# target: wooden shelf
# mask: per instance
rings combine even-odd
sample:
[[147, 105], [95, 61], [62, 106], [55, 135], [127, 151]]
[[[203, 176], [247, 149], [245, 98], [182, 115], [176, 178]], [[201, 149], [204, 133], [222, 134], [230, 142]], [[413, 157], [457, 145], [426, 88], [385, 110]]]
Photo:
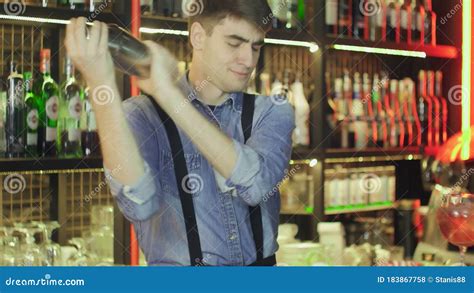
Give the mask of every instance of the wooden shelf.
[[[10, 21], [27, 22], [33, 22], [33, 20], [27, 20], [21, 19], [21, 17], [36, 18], [41, 18], [59, 20], [68, 20], [75, 17], [91, 17], [91, 19], [97, 20], [109, 23], [115, 23], [122, 26], [125, 26], [120, 19], [122, 16], [118, 14], [110, 12], [102, 12], [98, 13], [85, 11], [73, 10], [65, 8], [46, 7], [30, 6], [24, 6], [24, 11], [18, 14], [19, 20], [9, 19], [5, 19], [0, 17], [0, 21], [5, 21], [12, 22]], [[0, 5], [0, 15], [8, 17], [14, 16], [6, 10], [6, 5]], [[49, 24], [44, 22], [41, 24]]]
[[188, 24], [187, 20], [179, 18], [166, 17], [160, 16], [142, 16], [141, 21], [141, 27], [153, 29], [170, 29], [174, 30], [187, 31], [188, 25]]
[[390, 148], [386, 149], [376, 148], [367, 148], [362, 150], [354, 149], [328, 149], [324, 150], [320, 149], [300, 148], [294, 148], [292, 155], [292, 160], [296, 161], [299, 160], [322, 159], [327, 163], [362, 162], [389, 161], [418, 160], [422, 158], [422, 153], [419, 147], [408, 147], [404, 148]]
[[339, 207], [341, 208], [326, 209], [325, 211], [325, 215], [333, 215], [351, 213], [367, 212], [378, 211], [383, 210], [392, 209], [396, 206], [392, 203], [380, 203], [382, 204], [377, 204], [369, 205], [361, 207], [355, 206]]
[[415, 53], [419, 52], [421, 53], [425, 53], [427, 57], [439, 58], [452, 59], [456, 59], [460, 54], [460, 50], [454, 46], [444, 45], [439, 45], [435, 46], [416, 43], [411, 44], [405, 43], [383, 42], [376, 42], [350, 38], [330, 36], [325, 38], [325, 44], [328, 49], [334, 49], [334, 45], [356, 46], [361, 48], [366, 47], [380, 49], [387, 49], [392, 50], [405, 51]]
[[0, 168], [1, 172], [42, 171], [49, 172], [53, 171], [72, 170], [99, 169], [103, 168], [102, 158], [98, 157], [92, 158], [65, 159], [53, 158], [41, 158], [37, 159], [29, 158], [7, 159], [4, 158], [0, 159]]

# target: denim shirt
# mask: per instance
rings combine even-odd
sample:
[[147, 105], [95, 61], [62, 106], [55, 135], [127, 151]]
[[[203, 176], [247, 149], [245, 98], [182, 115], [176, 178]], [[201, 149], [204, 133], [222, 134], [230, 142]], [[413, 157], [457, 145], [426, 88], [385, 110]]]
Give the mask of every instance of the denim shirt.
[[[183, 131], [178, 128], [181, 138], [189, 176], [183, 188], [192, 190], [193, 198], [203, 257], [202, 262], [207, 265], [248, 265], [256, 261], [256, 250], [249, 215], [249, 206], [261, 205], [264, 239], [264, 257], [272, 256], [278, 249], [277, 239], [280, 205], [280, 196], [276, 187], [284, 177], [288, 169], [292, 146], [291, 136], [295, 126], [294, 110], [291, 105], [273, 97], [256, 96], [252, 135], [245, 145], [241, 122], [243, 93], [231, 93], [226, 100], [212, 112], [199, 96], [199, 92], [191, 87], [186, 75], [179, 80], [180, 90], [187, 96], [186, 103], [190, 103], [203, 115], [234, 141], [233, 145], [238, 155], [235, 167], [227, 181], [216, 171]], [[165, 129], [151, 102], [144, 95], [124, 100], [123, 105], [129, 125], [145, 162], [145, 173], [134, 185], [128, 186], [121, 185], [113, 176], [114, 170], [105, 170], [106, 177], [114, 197], [122, 213], [134, 226], [138, 241], [149, 265], [190, 265], [185, 225], [173, 166], [172, 155]], [[224, 152], [215, 156], [226, 156]]]

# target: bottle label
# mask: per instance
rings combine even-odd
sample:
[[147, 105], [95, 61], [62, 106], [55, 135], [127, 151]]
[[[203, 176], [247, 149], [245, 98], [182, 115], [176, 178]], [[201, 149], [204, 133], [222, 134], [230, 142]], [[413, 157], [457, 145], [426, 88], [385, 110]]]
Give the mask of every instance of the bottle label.
[[389, 13], [388, 14], [390, 18], [389, 20], [389, 24], [392, 28], [396, 28], [397, 26], [397, 10], [395, 9], [390, 9]]
[[421, 32], [423, 27], [423, 23], [422, 14], [418, 12], [417, 15], [416, 20], [417, 18], [417, 30]]
[[337, 0], [326, 0], [325, 11], [326, 24], [329, 25], [336, 25], [337, 23], [337, 9], [338, 5]]
[[79, 120], [81, 116], [82, 110], [82, 104], [80, 98], [78, 94], [77, 93], [74, 97], [69, 100], [68, 110], [71, 118]]
[[402, 29], [407, 29], [408, 27], [408, 12], [406, 10], [402, 10], [401, 12], [400, 25]]
[[58, 98], [57, 96], [53, 96], [49, 98], [46, 103], [46, 114], [49, 119], [54, 121], [58, 119]]
[[27, 145], [30, 146], [36, 146], [38, 141], [38, 137], [37, 133], [27, 133]]
[[384, 19], [385, 21], [384, 16], [383, 9], [380, 9], [375, 16], [376, 24], [377, 27], [382, 27], [383, 25]]
[[71, 128], [69, 129], [68, 130], [68, 140], [71, 142], [75, 142], [80, 140], [81, 133], [80, 129], [76, 128]]
[[57, 128], [47, 127], [46, 130], [46, 137], [45, 137], [47, 142], [52, 142], [56, 140], [57, 132]]
[[29, 112], [27, 115], [27, 122], [28, 128], [29, 128], [34, 131], [38, 130], [39, 122], [38, 116], [39, 118], [38, 110], [36, 109], [34, 109], [30, 111]]

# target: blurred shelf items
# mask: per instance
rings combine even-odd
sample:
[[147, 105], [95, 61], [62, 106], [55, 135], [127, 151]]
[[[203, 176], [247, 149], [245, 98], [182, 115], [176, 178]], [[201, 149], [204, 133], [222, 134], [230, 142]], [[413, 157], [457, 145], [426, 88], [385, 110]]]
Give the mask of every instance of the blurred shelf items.
[[[471, 178], [472, 153], [471, 126], [471, 34], [471, 5], [465, 1], [456, 14], [451, 13], [460, 1], [402, 0], [267, 0], [274, 14], [268, 20], [273, 28], [266, 37], [259, 61], [248, 86], [248, 92], [270, 96], [279, 95], [294, 107], [296, 128], [292, 137], [293, 153], [284, 178], [278, 185], [281, 197], [281, 208], [277, 258], [279, 265], [367, 265], [378, 266], [401, 265], [446, 265], [458, 262], [457, 243], [448, 243], [438, 225], [441, 220], [439, 213], [447, 194], [474, 192], [474, 182]], [[119, 25], [137, 34], [144, 40], [154, 40], [174, 53], [182, 73], [190, 67], [192, 51], [188, 43], [186, 1], [144, 0], [140, 1], [86, 0], [3, 1], [0, 5], [0, 180], [0, 245], [5, 253], [0, 256], [0, 265], [142, 265], [146, 263], [140, 255], [133, 229], [117, 208], [105, 179], [94, 113], [89, 100], [91, 93], [67, 56], [64, 46], [65, 25], [73, 17], [81, 16]], [[127, 98], [138, 93], [133, 80], [117, 71], [120, 95]], [[474, 265], [474, 255], [467, 249], [465, 261]], [[466, 225], [474, 227], [474, 209]]]

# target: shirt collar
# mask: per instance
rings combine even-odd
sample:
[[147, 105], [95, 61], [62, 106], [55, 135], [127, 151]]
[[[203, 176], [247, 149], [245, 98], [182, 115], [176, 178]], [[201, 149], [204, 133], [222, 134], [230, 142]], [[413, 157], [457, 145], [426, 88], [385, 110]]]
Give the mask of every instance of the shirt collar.
[[[194, 88], [191, 84], [188, 77], [188, 71], [178, 80], [178, 85], [181, 90], [186, 96], [188, 100], [192, 102], [192, 101], [197, 100], [204, 104], [205, 104], [199, 95], [199, 87]], [[223, 103], [231, 103], [234, 111], [241, 113], [242, 109], [243, 93], [241, 92], [233, 92], [228, 94], [228, 99]], [[202, 86], [206, 86], [205, 85], [204, 81]]]

